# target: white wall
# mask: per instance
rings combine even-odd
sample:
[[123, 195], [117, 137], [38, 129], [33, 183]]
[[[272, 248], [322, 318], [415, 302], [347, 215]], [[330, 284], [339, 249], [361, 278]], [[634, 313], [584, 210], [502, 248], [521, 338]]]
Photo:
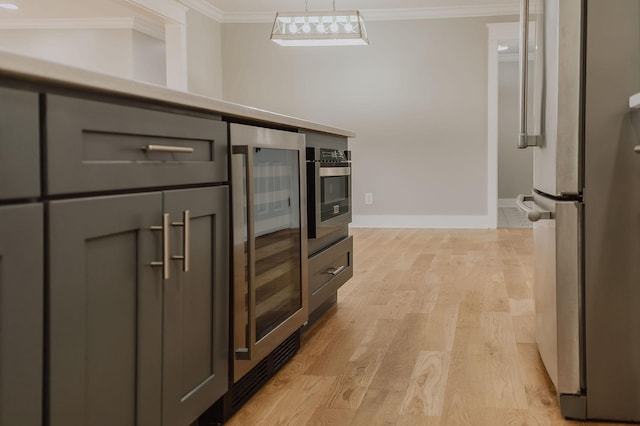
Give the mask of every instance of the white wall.
[[[48, 29], [33, 28], [29, 29], [0, 29], [0, 48], [23, 54], [117, 76], [160, 85], [167, 85], [167, 70], [166, 45], [165, 41], [131, 29]], [[189, 10], [186, 15], [187, 78], [189, 91], [201, 95], [222, 99], [221, 25], [214, 20], [194, 10]], [[171, 58], [174, 62], [180, 58]]]
[[0, 31], [0, 48], [25, 55], [125, 78], [162, 85], [166, 84], [164, 45], [163, 41], [131, 29], [5, 29]]
[[222, 49], [221, 40], [221, 25], [214, 20], [194, 10], [189, 10], [187, 14], [187, 51], [188, 73], [188, 90], [193, 93], [221, 99], [223, 95], [221, 54]]
[[136, 31], [132, 31], [133, 43], [133, 79], [166, 86], [166, 66], [165, 45], [164, 41]]
[[[353, 130], [359, 135], [351, 144], [353, 154], [354, 226], [436, 226], [485, 227], [487, 222], [487, 22], [514, 20], [501, 17], [402, 21], [378, 21], [366, 23], [371, 45], [359, 47], [283, 48], [269, 41], [270, 24], [223, 24], [223, 74], [224, 99]], [[373, 193], [375, 205], [364, 205], [365, 192]]]
[[[513, 199], [519, 194], [529, 194], [533, 187], [533, 149], [517, 149], [517, 141], [519, 118], [519, 63], [516, 59], [512, 61], [500, 61], [498, 69], [499, 74], [498, 133], [498, 199]], [[529, 76], [533, 77], [533, 72], [529, 72]]]
[[133, 51], [131, 30], [123, 29], [8, 29], [0, 31], [0, 48], [22, 54], [104, 73], [111, 74], [127, 78], [133, 78]]

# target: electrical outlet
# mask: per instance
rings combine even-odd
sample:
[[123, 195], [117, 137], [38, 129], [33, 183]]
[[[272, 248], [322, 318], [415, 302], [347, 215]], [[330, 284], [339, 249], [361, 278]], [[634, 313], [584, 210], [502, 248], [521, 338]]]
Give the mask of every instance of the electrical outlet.
[[373, 205], [373, 194], [371, 193], [365, 193], [365, 204], [368, 205]]

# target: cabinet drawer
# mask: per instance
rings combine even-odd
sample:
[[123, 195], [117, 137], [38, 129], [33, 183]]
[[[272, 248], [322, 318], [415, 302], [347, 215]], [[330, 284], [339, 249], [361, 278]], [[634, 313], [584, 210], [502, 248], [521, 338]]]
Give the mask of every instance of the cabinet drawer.
[[319, 306], [350, 278], [353, 276], [353, 237], [350, 236], [322, 251], [309, 259], [309, 292], [310, 296], [309, 307], [311, 313]]
[[46, 107], [48, 194], [57, 194], [113, 190], [228, 181], [227, 160], [227, 124], [215, 118], [210, 119], [89, 100], [53, 95], [48, 95]]
[[40, 193], [40, 181], [39, 118], [38, 93], [0, 88], [0, 200], [38, 197]]

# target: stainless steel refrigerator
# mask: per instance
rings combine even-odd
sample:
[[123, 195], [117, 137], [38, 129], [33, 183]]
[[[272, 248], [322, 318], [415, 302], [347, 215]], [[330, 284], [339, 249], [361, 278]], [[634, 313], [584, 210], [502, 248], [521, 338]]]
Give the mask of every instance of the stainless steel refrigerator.
[[[538, 2], [523, 0], [521, 18], [521, 122], [519, 146], [534, 149], [534, 187], [532, 195], [518, 197], [520, 207], [526, 211], [534, 229], [536, 336], [541, 357], [558, 394], [563, 415], [570, 418], [627, 421], [640, 421], [640, 154], [640, 113], [630, 108], [630, 96], [640, 91], [640, 0], [546, 0]], [[535, 61], [533, 78], [528, 78], [524, 58]]]

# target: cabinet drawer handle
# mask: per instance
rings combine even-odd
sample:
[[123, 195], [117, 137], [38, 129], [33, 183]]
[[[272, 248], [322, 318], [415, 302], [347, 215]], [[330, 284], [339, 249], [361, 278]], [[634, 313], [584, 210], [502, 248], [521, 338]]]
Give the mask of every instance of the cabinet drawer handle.
[[142, 150], [149, 152], [157, 152], [180, 153], [193, 153], [195, 148], [189, 147], [172, 146], [158, 145], [147, 145], [142, 147]]
[[327, 270], [326, 273], [331, 275], [336, 276], [345, 269], [345, 266], [344, 265], [331, 269]]
[[162, 231], [162, 261], [154, 261], [150, 263], [150, 266], [163, 268], [163, 279], [168, 280], [170, 276], [169, 263], [169, 214], [165, 213], [163, 216], [163, 224], [160, 226], [151, 226], [150, 229], [155, 230]]
[[183, 222], [172, 222], [171, 225], [178, 227], [183, 227], [183, 255], [178, 255], [172, 256], [172, 259], [181, 260], [183, 261], [183, 271], [188, 273], [190, 266], [190, 211], [186, 209], [183, 213]]

